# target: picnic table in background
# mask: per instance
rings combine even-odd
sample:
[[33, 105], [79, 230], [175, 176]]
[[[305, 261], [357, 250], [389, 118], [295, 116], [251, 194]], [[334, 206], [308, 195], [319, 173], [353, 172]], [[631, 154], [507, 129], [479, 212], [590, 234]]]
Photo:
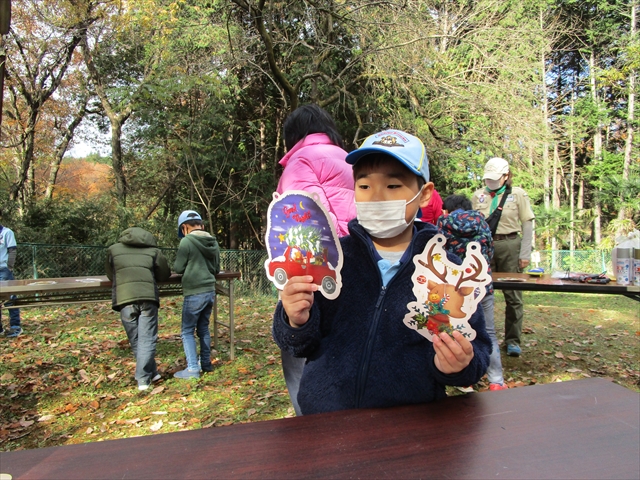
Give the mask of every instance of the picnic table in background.
[[494, 288], [501, 290], [517, 290], [543, 292], [574, 293], [609, 294], [623, 295], [636, 300], [640, 301], [640, 286], [618, 284], [614, 281], [604, 284], [583, 283], [564, 279], [555, 278], [547, 274], [539, 276], [530, 275], [525, 273], [497, 272], [493, 272], [492, 275]]
[[[83, 303], [111, 301], [111, 281], [105, 276], [85, 276], [78, 277], [43, 278], [7, 281], [0, 281], [0, 309], [33, 307], [51, 305], [64, 305], [76, 303]], [[218, 347], [218, 326], [223, 326], [229, 329], [230, 335], [230, 359], [234, 360], [234, 300], [233, 281], [241, 278], [241, 273], [222, 271], [216, 277], [216, 294], [229, 297], [229, 313], [228, 324], [218, 320], [217, 301], [214, 305], [214, 348]], [[161, 297], [182, 295], [181, 275], [173, 274], [166, 282], [158, 282], [159, 293]], [[17, 295], [10, 308], [4, 304], [9, 300], [10, 295]]]

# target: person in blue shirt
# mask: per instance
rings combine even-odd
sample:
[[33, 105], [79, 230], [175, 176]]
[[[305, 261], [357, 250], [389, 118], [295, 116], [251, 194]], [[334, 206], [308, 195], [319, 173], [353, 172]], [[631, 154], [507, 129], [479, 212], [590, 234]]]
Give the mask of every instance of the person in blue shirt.
[[[307, 358], [297, 398], [303, 414], [358, 408], [372, 408], [429, 402], [446, 397], [445, 385], [464, 386], [475, 383], [486, 373], [491, 346], [481, 309], [474, 313], [469, 323], [476, 331], [476, 338], [471, 342], [455, 330], [451, 336], [445, 332], [433, 337], [433, 343], [403, 323], [403, 319], [408, 311], [407, 304], [415, 301], [411, 277], [415, 269], [412, 257], [423, 252], [426, 243], [439, 232], [432, 224], [414, 221], [419, 208], [427, 205], [433, 188], [429, 178], [428, 160], [423, 143], [413, 135], [397, 130], [387, 130], [367, 137], [361, 147], [348, 155], [346, 161], [353, 166], [357, 218], [349, 223], [349, 235], [340, 239], [344, 257], [341, 292], [337, 299], [329, 300], [321, 295], [311, 276], [291, 277], [284, 288], [274, 314], [273, 335], [278, 346], [295, 356]], [[457, 257], [450, 256], [451, 261], [461, 264]]]
[[[0, 281], [7, 280], [14, 280], [13, 270], [17, 254], [17, 245], [13, 231], [5, 226], [0, 225]], [[9, 309], [10, 325], [5, 334], [6, 337], [17, 337], [22, 333], [20, 313], [20, 310], [16, 308]], [[0, 332], [4, 331], [3, 330], [0, 317]], [[12, 302], [6, 302], [5, 306], [11, 306]], [[12, 295], [12, 300], [16, 297]]]

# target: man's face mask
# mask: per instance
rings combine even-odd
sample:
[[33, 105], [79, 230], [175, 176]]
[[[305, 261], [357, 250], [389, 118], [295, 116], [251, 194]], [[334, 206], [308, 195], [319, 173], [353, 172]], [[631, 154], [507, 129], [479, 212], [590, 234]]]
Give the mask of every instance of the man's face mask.
[[358, 221], [367, 232], [374, 238], [392, 238], [402, 233], [409, 225], [406, 221], [406, 207], [418, 198], [422, 191], [422, 188], [411, 200], [407, 201], [402, 200], [384, 201], [362, 202], [356, 202], [357, 216]]

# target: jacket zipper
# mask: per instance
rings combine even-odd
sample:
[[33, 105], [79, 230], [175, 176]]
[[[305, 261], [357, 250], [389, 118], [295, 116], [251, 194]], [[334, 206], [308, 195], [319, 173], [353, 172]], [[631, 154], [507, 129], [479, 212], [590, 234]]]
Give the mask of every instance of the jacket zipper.
[[379, 321], [381, 314], [381, 307], [387, 288], [383, 285], [375, 307], [375, 311], [372, 323], [369, 329], [367, 341], [363, 357], [356, 381], [356, 393], [355, 408], [360, 408], [361, 401], [363, 396], [370, 363], [370, 359], [373, 347]]
[[[363, 397], [369, 369], [370, 365], [370, 360], [372, 351], [381, 313], [381, 306], [388, 287], [382, 286], [375, 308], [374, 317], [368, 333], [367, 342], [365, 346], [365, 350], [356, 379], [356, 389], [355, 408], [359, 408]], [[410, 262], [406, 262], [399, 270], [394, 277], [390, 280], [389, 285], [396, 279], [407, 266]], [[377, 263], [369, 256], [376, 270], [381, 281]], [[366, 242], [361, 233], [356, 231], [356, 236], [358, 236], [362, 242]], [[413, 248], [411, 243], [408, 248]]]

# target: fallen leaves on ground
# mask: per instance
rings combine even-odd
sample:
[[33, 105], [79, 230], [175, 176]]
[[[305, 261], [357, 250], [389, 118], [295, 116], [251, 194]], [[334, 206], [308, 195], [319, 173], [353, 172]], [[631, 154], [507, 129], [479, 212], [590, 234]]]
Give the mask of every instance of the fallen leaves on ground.
[[[107, 303], [69, 309], [52, 307], [23, 310], [24, 334], [14, 340], [0, 338], [0, 447], [3, 451], [87, 442], [200, 428], [218, 428], [234, 424], [294, 416], [282, 375], [279, 350], [271, 338], [270, 328], [275, 297], [236, 298], [236, 360], [229, 361], [229, 332], [223, 327], [212, 373], [203, 373], [198, 380], [175, 379], [172, 374], [186, 367], [180, 332], [182, 299], [163, 299], [160, 311], [159, 339], [156, 359], [163, 378], [148, 391], [139, 391], [134, 377], [135, 363], [118, 316]], [[523, 355], [518, 358], [502, 355], [505, 380], [510, 388], [596, 376], [608, 377], [629, 388], [639, 389], [639, 353], [640, 333], [637, 303], [623, 297], [607, 297], [607, 304], [602, 306], [602, 296], [538, 294], [527, 292], [525, 296], [525, 317]], [[502, 338], [500, 317], [505, 305], [499, 292], [496, 296], [496, 318], [500, 340]], [[220, 297], [219, 316], [226, 318], [227, 298]], [[474, 387], [480, 391], [489, 389], [485, 378]]]

